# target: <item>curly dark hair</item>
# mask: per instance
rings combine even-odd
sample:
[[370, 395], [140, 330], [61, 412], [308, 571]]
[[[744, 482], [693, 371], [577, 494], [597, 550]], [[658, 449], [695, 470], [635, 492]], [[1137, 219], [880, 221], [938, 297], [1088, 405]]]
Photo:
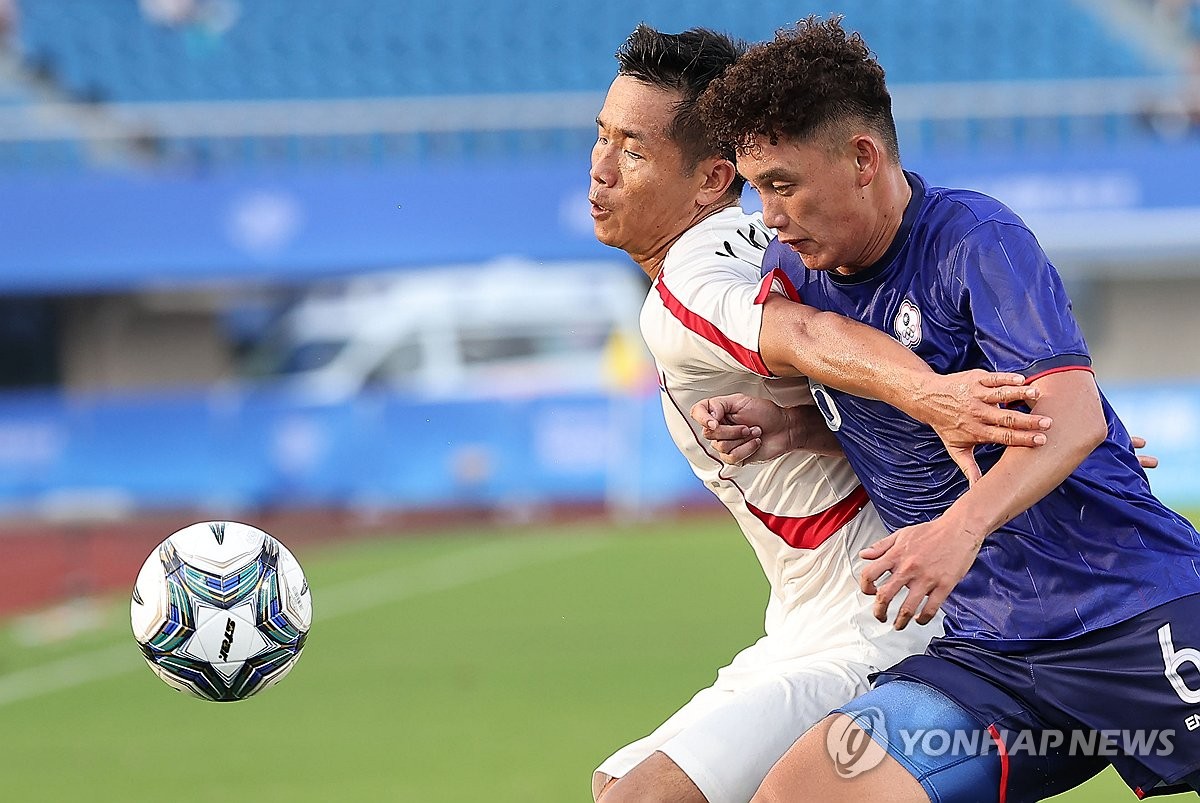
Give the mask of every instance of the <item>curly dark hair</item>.
[[[619, 64], [618, 74], [630, 77], [652, 86], [679, 93], [681, 97], [674, 110], [675, 114], [667, 134], [680, 147], [687, 165], [692, 169], [703, 159], [713, 156], [720, 156], [733, 162], [736, 155], [732, 146], [724, 144], [712, 137], [698, 110], [698, 99], [712, 81], [729, 69], [748, 48], [744, 42], [706, 28], [693, 28], [678, 34], [663, 33], [640, 23], [615, 54]], [[735, 177], [730, 193], [739, 196], [745, 181], [740, 175]]]
[[775, 146], [781, 137], [805, 141], [841, 130], [841, 126], [864, 123], [878, 135], [898, 163], [899, 151], [890, 98], [883, 70], [858, 32], [847, 34], [838, 15], [825, 20], [812, 15], [790, 28], [778, 29], [773, 41], [755, 45], [719, 78], [710, 83], [698, 105], [712, 137], [739, 153], [749, 153], [762, 137]]

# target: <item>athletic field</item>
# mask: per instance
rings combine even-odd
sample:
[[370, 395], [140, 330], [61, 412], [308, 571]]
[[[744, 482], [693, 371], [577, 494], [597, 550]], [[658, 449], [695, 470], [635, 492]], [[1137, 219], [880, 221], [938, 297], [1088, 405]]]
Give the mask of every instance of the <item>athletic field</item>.
[[[167, 688], [145, 667], [129, 633], [126, 599], [10, 621], [0, 631], [0, 716], [5, 735], [0, 767], [6, 801], [393, 801], [474, 803], [588, 801], [590, 770], [607, 752], [648, 731], [713, 677], [715, 668], [759, 634], [766, 587], [749, 548], [727, 519], [719, 517], [658, 525], [524, 528], [353, 543], [334, 552], [299, 551], [313, 590], [315, 623], [305, 654], [291, 676], [256, 700], [219, 705], [187, 698]], [[1135, 800], [1111, 771], [1060, 801]]]

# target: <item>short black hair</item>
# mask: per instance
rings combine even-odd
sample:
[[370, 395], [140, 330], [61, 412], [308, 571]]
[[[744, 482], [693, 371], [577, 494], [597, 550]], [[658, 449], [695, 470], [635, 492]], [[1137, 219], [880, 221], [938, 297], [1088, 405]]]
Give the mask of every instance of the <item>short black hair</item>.
[[[680, 93], [681, 98], [675, 107], [674, 117], [667, 134], [680, 147], [686, 162], [693, 168], [704, 158], [719, 156], [734, 162], [736, 154], [733, 148], [712, 137], [700, 115], [698, 107], [699, 98], [712, 81], [728, 70], [747, 49], [746, 44], [727, 35], [703, 28], [693, 28], [678, 34], [663, 33], [640, 23], [615, 54], [619, 64], [618, 73], [655, 87]], [[741, 175], [736, 174], [729, 193], [740, 195], [745, 182]]]
[[880, 135], [892, 158], [899, 162], [898, 139], [884, 71], [858, 32], [847, 34], [838, 15], [824, 21], [813, 15], [788, 28], [778, 30], [774, 40], [751, 47], [736, 65], [711, 82], [700, 103], [703, 118], [716, 139], [739, 152], [749, 151], [760, 136], [775, 145], [781, 136], [805, 141], [848, 124], [863, 123]]

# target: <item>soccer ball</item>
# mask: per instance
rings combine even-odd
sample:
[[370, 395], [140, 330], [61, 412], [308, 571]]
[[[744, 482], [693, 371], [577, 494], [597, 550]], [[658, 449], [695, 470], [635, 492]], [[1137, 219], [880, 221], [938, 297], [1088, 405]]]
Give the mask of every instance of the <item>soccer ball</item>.
[[131, 602], [131, 620], [134, 636], [149, 667], [165, 682], [176, 689], [212, 701], [234, 701], [247, 698], [278, 682], [292, 669], [303, 648], [311, 622], [311, 599], [306, 579], [296, 558], [279, 542], [256, 527], [234, 522], [202, 522], [183, 528], [165, 539], [145, 561], [136, 579]]

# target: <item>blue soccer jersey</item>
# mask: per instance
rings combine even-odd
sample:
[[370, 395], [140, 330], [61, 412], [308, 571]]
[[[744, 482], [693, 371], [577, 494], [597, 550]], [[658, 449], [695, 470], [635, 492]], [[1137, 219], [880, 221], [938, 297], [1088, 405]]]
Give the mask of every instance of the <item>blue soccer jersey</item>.
[[[768, 247], [763, 270], [783, 270], [804, 303], [850, 317], [891, 334], [943, 374], [976, 368], [1024, 374], [1030, 380], [1061, 370], [1091, 370], [1089, 353], [1058, 274], [1023, 221], [998, 201], [975, 192], [927, 186], [919, 176], [907, 174], [914, 193], [893, 244], [877, 263], [851, 276], [806, 269], [797, 254], [776, 240]], [[947, 635], [979, 639], [1062, 639], [1120, 622], [1156, 606], [1200, 590], [1200, 538], [1192, 526], [1153, 497], [1124, 427], [1102, 395], [1108, 437], [1057, 489], [985, 540], [974, 565], [945, 603]], [[967, 482], [932, 429], [881, 403], [814, 385], [817, 402], [889, 530], [935, 519], [968, 489]], [[994, 465], [1004, 447], [988, 446], [975, 451], [983, 471]]]

